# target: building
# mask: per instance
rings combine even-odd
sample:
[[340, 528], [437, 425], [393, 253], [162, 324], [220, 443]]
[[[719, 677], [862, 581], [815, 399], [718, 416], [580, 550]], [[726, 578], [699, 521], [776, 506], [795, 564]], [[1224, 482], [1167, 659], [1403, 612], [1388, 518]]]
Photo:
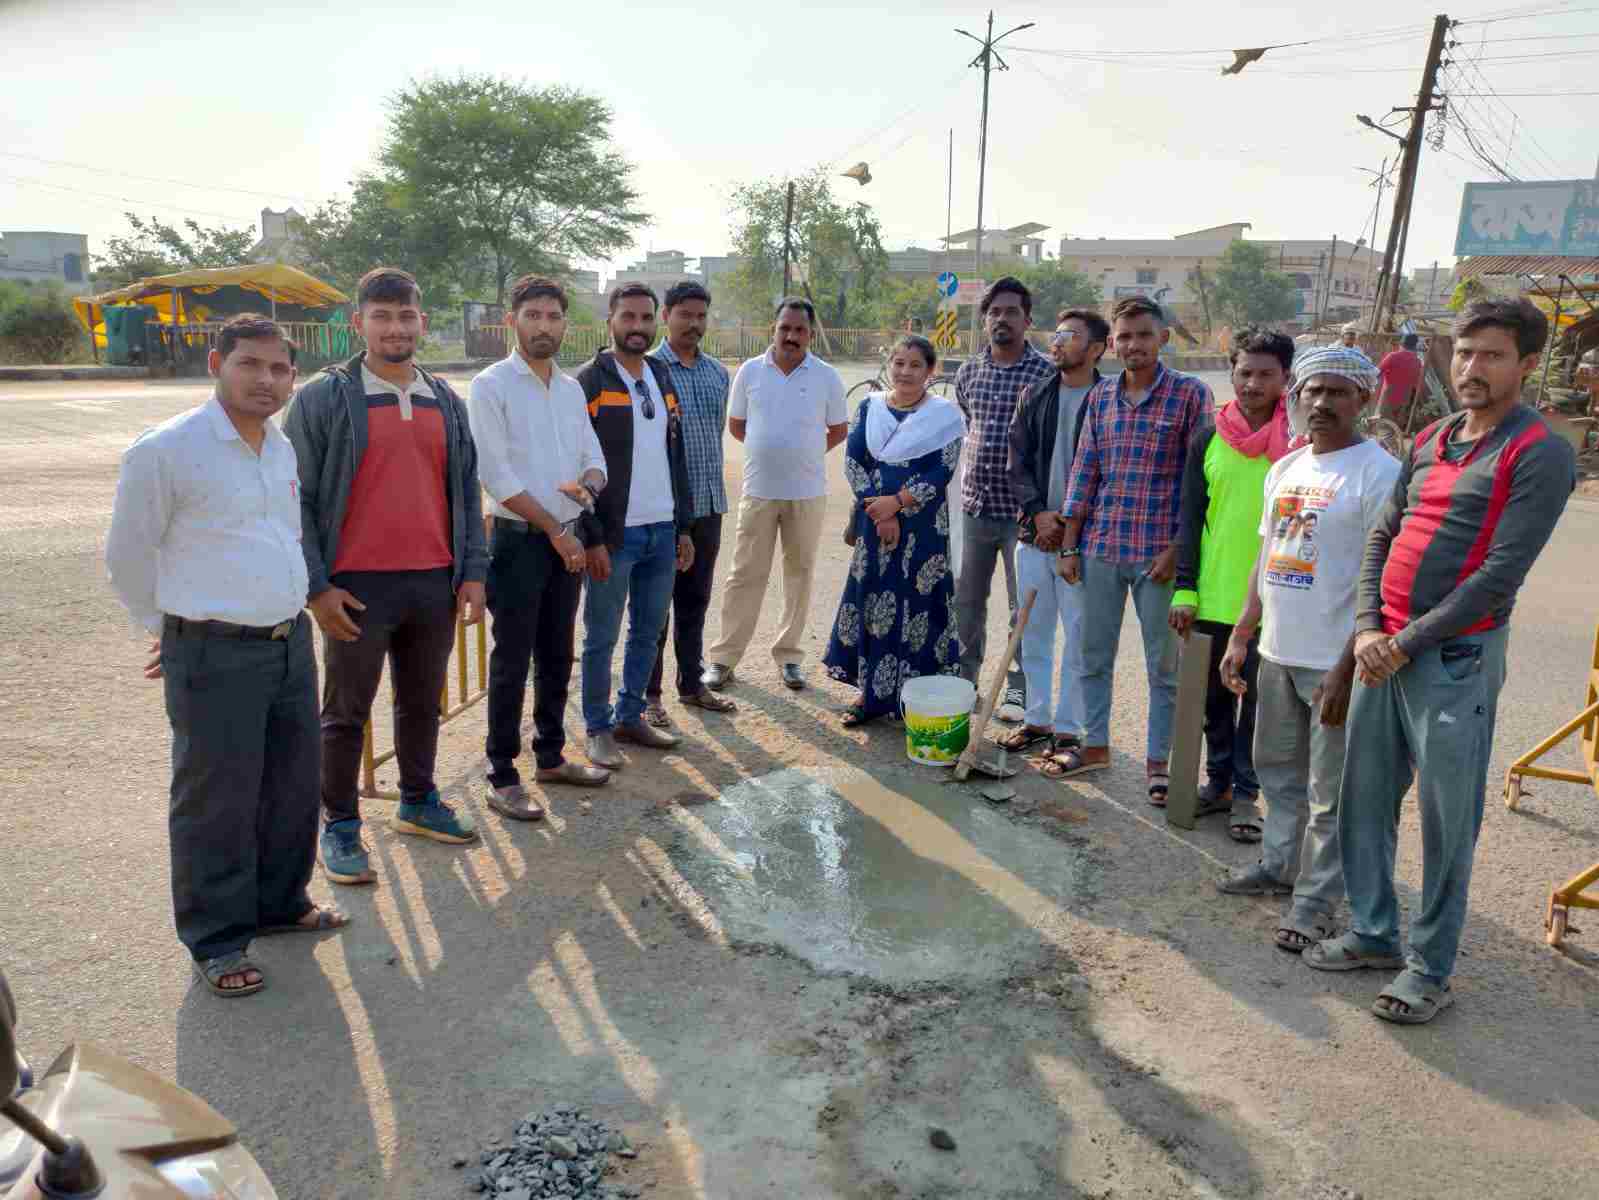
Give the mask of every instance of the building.
[[[975, 228], [940, 239], [944, 244], [942, 249], [930, 249], [914, 246], [888, 253], [888, 274], [902, 280], [933, 277], [951, 270], [963, 279], [976, 277], [977, 232]], [[983, 275], [988, 278], [1038, 265], [1044, 261], [1044, 240], [1036, 235], [1050, 227], [1040, 223], [1027, 223], [1006, 229], [984, 229], [982, 241]]]
[[1454, 266], [1444, 267], [1434, 264], [1429, 267], [1414, 269], [1410, 275], [1411, 293], [1416, 304], [1428, 311], [1445, 307], [1452, 296], [1456, 282]]
[[248, 253], [249, 261], [259, 263], [279, 263], [297, 266], [304, 265], [305, 258], [302, 246], [295, 232], [295, 226], [304, 216], [291, 206], [280, 213], [265, 207], [261, 211], [261, 236]]
[[0, 278], [28, 283], [55, 283], [72, 295], [87, 294], [93, 290], [89, 281], [90, 261], [86, 234], [46, 231], [0, 231]]
[[[1174, 307], [1185, 322], [1204, 320], [1204, 304], [1199, 289], [1200, 278], [1214, 269], [1232, 241], [1243, 239], [1250, 223], [1236, 222], [1160, 239], [1062, 238], [1058, 248], [1060, 264], [1099, 279], [1107, 304], [1126, 296], [1142, 294]], [[1298, 295], [1298, 315], [1284, 327], [1308, 330], [1319, 316], [1327, 322], [1352, 319], [1374, 299], [1381, 258], [1365, 245], [1330, 239], [1249, 240], [1270, 250], [1278, 269], [1294, 278]]]

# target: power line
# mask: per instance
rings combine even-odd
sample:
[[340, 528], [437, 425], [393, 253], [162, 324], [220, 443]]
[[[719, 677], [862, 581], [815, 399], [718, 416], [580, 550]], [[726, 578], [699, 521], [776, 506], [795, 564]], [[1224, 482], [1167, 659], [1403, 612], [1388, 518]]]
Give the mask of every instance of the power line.
[[[1551, 177], [1558, 177], [1561, 172], [1559, 165], [1537, 137], [1530, 122], [1522, 121], [1513, 108], [1501, 98], [1496, 96], [1500, 104], [1512, 117], [1517, 124], [1527, 126], [1526, 140], [1533, 150], [1542, 160]], [[1491, 94], [1497, 91], [1477, 64], [1477, 59], [1482, 56], [1479, 49], [1479, 56], [1465, 58], [1465, 66], [1479, 82], [1480, 86]], [[1480, 46], [1486, 49], [1486, 34]]]
[[19, 185], [43, 188], [73, 194], [112, 200], [137, 207], [155, 207], [195, 215], [213, 217], [233, 222], [239, 221], [237, 214], [226, 214], [208, 210], [199, 210], [176, 205], [97, 192], [50, 183], [40, 180], [0, 174], [0, 180]]
[[273, 199], [285, 199], [306, 202], [305, 197], [283, 192], [271, 192], [161, 177], [154, 177], [130, 173], [88, 164], [51, 159], [14, 152], [0, 151], [0, 157], [19, 159], [46, 165], [76, 169], [148, 182], [154, 182], [203, 190], [235, 193]]
[[1566, 8], [1547, 9], [1533, 12], [1517, 12], [1513, 10], [1506, 15], [1465, 19], [1455, 22], [1456, 25], [1492, 24], [1504, 21], [1530, 19], [1538, 17], [1556, 15], [1571, 15], [1599, 11], [1599, 7], [1587, 7], [1578, 9]]

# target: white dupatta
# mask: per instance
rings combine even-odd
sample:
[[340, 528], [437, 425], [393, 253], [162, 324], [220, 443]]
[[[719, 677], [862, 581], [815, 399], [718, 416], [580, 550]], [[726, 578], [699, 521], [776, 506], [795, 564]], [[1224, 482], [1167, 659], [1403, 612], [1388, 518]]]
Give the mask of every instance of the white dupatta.
[[875, 393], [869, 399], [865, 420], [867, 449], [876, 460], [900, 466], [943, 448], [966, 434], [965, 420], [959, 408], [952, 401], [930, 394], [926, 395], [920, 406], [903, 419], [897, 420], [889, 408], [886, 393]]

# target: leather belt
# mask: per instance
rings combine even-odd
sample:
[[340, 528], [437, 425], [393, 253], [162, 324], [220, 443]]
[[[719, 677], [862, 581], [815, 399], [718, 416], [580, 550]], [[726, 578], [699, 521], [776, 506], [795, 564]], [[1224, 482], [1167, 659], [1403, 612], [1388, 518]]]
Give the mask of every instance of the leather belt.
[[[494, 528], [510, 533], [521, 534], [527, 536], [544, 536], [542, 532], [524, 521], [518, 519], [496, 516], [492, 519]], [[574, 520], [562, 524], [561, 528], [563, 532], [570, 533], [574, 532], [578, 522]]]
[[163, 620], [163, 628], [177, 634], [187, 633], [203, 636], [221, 637], [248, 640], [285, 640], [290, 636], [299, 620], [298, 616], [271, 626], [250, 626], [215, 620], [194, 620], [168, 615]]

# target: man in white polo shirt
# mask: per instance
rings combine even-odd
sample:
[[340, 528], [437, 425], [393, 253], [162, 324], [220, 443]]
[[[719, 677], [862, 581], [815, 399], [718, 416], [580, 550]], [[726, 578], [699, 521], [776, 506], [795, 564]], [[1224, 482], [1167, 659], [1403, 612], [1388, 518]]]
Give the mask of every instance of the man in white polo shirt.
[[544, 810], [529, 794], [516, 767], [530, 664], [534, 665], [535, 778], [538, 783], [596, 787], [608, 781], [610, 771], [564, 760], [564, 720], [574, 659], [575, 627], [588, 546], [600, 543], [602, 535], [592, 508], [607, 479], [603, 453], [591, 423], [582, 386], [554, 362], [565, 334], [568, 299], [562, 286], [550, 279], [528, 274], [512, 284], [508, 321], [516, 339], [516, 350], [472, 380], [468, 410], [482, 484], [492, 501], [493, 535], [487, 590], [494, 644], [489, 663], [487, 707], [488, 804], [514, 820], [537, 820]]
[[848, 437], [844, 382], [835, 369], [809, 353], [816, 312], [809, 300], [789, 297], [778, 306], [771, 349], [741, 365], [732, 385], [728, 431], [746, 447], [743, 486], [736, 528], [734, 558], [723, 601], [721, 636], [707, 654], [706, 686], [718, 691], [727, 685], [748, 646], [760, 614], [780, 532], [784, 561], [784, 610], [772, 653], [786, 687], [803, 689], [801, 642], [810, 604], [815, 561], [826, 503], [826, 454]]

